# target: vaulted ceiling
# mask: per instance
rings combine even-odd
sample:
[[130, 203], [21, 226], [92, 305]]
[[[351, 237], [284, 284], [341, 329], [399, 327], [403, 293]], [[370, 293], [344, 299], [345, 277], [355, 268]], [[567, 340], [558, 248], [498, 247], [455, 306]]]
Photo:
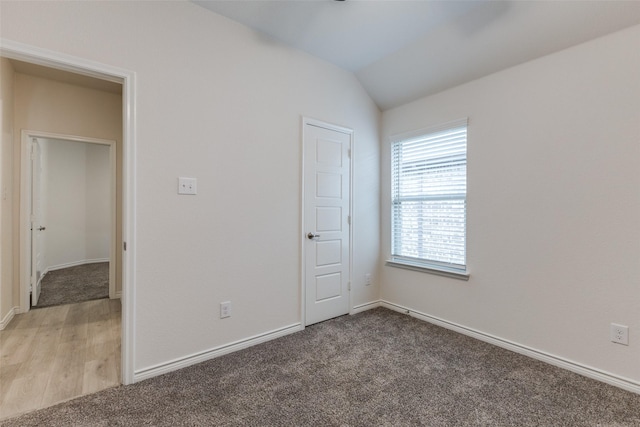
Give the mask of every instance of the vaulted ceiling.
[[300, 49], [354, 73], [382, 111], [501, 70], [640, 23], [640, 1], [496, 1], [388, 0], [384, 1], [358, 0], [337, 1], [329, 0], [299, 0], [295, 1], [247, 0], [224, 1], [194, 0], [196, 4], [254, 29], [290, 46]]

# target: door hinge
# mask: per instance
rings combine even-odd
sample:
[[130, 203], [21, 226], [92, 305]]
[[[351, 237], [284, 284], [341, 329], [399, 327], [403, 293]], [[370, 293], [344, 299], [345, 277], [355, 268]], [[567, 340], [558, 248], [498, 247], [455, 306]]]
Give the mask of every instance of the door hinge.
[[351, 224], [351, 217], [349, 214], [347, 218], [347, 222], [350, 226]]
[[125, 242], [123, 242], [123, 250], [126, 251], [127, 249], [127, 243]]
[[351, 282], [348, 282], [348, 290], [351, 291]]
[[351, 149], [348, 149], [347, 152], [348, 158], [351, 158]]

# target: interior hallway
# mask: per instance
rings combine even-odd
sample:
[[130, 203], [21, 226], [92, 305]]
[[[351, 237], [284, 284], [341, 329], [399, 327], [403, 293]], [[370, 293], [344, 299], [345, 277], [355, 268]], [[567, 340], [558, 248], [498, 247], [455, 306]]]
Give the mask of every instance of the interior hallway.
[[121, 304], [119, 299], [101, 299], [80, 303], [44, 308], [17, 315], [0, 335], [0, 420], [22, 413], [46, 407], [76, 397], [120, 384], [121, 358]]

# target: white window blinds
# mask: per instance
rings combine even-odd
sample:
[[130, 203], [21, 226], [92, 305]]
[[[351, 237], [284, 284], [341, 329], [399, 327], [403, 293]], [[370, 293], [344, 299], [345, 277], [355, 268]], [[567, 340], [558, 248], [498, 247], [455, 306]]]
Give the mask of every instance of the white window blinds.
[[466, 173], [467, 125], [465, 120], [453, 124], [449, 127], [418, 136], [395, 141], [392, 145], [392, 255], [395, 260], [431, 264], [465, 271], [466, 257]]

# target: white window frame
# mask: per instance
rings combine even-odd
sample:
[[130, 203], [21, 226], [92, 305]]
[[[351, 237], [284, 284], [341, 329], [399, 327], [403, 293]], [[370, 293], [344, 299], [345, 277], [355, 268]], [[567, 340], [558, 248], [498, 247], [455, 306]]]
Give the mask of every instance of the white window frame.
[[[393, 247], [395, 242], [394, 229], [394, 203], [393, 196], [394, 192], [392, 187], [391, 192], [392, 196], [391, 205], [391, 239], [390, 258], [386, 261], [386, 265], [440, 275], [459, 279], [468, 280], [469, 276], [468, 267], [466, 261], [466, 229], [467, 223], [466, 212], [466, 208], [467, 190], [462, 198], [465, 200], [465, 217], [464, 260], [464, 264], [449, 264], [430, 259], [422, 258], [416, 258], [394, 255]], [[464, 118], [450, 122], [437, 126], [392, 136], [390, 140], [391, 162], [393, 162], [393, 154], [394, 148], [397, 144], [451, 129], [462, 127], [466, 127], [468, 132], [468, 119]], [[461, 196], [457, 195], [454, 196], [446, 194], [435, 198], [440, 200], [455, 199], [460, 200]], [[393, 167], [391, 169], [391, 181], [390, 185], [394, 186]], [[467, 159], [467, 155], [465, 155], [465, 162]]]

